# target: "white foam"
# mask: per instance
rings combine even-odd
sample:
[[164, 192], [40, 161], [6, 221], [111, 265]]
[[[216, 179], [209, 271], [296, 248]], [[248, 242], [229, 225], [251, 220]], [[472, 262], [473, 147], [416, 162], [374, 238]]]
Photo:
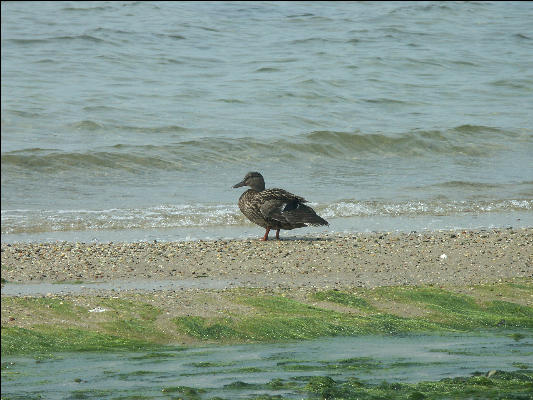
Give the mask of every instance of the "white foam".
[[[2, 210], [2, 234], [13, 234], [64, 231], [89, 231], [135, 229], [203, 228], [230, 226], [242, 226], [249, 223], [235, 204], [164, 204], [146, 208], [113, 208], [101, 210], [75, 209], [65, 210]], [[359, 217], [379, 217], [456, 216], [495, 213], [523, 212], [533, 210], [533, 200], [510, 199], [493, 201], [418, 201], [388, 202], [344, 200], [330, 204], [311, 204], [318, 214], [327, 219], [337, 219]]]

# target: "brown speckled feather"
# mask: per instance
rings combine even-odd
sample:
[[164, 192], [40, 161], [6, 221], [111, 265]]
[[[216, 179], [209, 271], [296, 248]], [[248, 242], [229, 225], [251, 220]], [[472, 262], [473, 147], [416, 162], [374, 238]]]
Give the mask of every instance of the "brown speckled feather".
[[273, 188], [273, 189], [258, 191], [251, 189], [244, 192], [239, 199], [239, 208], [248, 219], [256, 224], [265, 228], [280, 229], [288, 230], [303, 227], [309, 225], [328, 225], [328, 222], [323, 219], [316, 214], [313, 209], [303, 204], [307, 202], [303, 197], [297, 196], [282, 189]]
[[276, 229], [276, 239], [279, 239], [279, 233], [280, 229], [290, 230], [296, 228], [304, 227], [310, 225], [328, 225], [328, 222], [316, 214], [312, 208], [304, 204], [307, 202], [303, 197], [297, 196], [282, 189], [265, 189], [264, 177], [258, 172], [248, 172], [242, 181], [234, 185], [233, 188], [239, 188], [244, 186], [248, 186], [252, 189], [247, 190], [240, 196], [238, 204], [241, 211], [249, 220], [266, 229], [264, 237], [260, 239], [264, 241], [268, 240], [269, 230]]

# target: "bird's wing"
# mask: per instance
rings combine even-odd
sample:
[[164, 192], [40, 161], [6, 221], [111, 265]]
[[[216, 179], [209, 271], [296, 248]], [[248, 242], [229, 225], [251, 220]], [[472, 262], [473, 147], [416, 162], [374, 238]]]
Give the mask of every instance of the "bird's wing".
[[298, 207], [299, 204], [307, 202], [304, 198], [293, 194], [282, 189], [273, 188], [265, 190], [259, 193], [260, 198], [260, 211], [263, 216], [268, 219], [272, 219], [284, 223], [291, 222], [286, 213], [287, 210], [292, 210]]
[[264, 190], [259, 193], [263, 201], [276, 200], [288, 202], [293, 201], [297, 201], [303, 203], [308, 202], [304, 198], [293, 194], [285, 190], [276, 188]]
[[282, 214], [284, 208], [286, 204], [286, 201], [278, 200], [267, 200], [261, 204], [260, 209], [261, 214], [267, 219], [271, 219], [276, 220], [280, 222], [287, 222], [286, 218]]
[[290, 223], [294, 225], [300, 224], [309, 225], [329, 225], [328, 222], [316, 214], [316, 212], [310, 207], [306, 205], [299, 203], [290, 203], [283, 209], [283, 217]]
[[306, 200], [299, 196], [294, 195], [282, 189], [271, 189], [260, 192], [261, 198], [260, 213], [267, 219], [272, 219], [283, 223], [287, 223], [294, 226], [319, 225], [328, 225], [328, 222], [316, 214], [316, 212], [310, 207], [305, 205]]

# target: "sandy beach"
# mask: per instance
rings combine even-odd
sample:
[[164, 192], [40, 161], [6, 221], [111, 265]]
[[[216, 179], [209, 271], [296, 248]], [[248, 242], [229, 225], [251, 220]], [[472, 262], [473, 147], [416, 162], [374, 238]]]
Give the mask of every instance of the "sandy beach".
[[290, 289], [300, 288], [313, 289], [364, 287], [369, 288], [392, 285], [469, 284], [497, 282], [503, 279], [533, 276], [533, 228], [472, 231], [453, 231], [413, 233], [379, 233], [313, 237], [305, 237], [301, 239], [262, 242], [256, 239], [225, 241], [106, 243], [35, 243], [1, 244], [2, 279], [9, 282], [35, 282], [88, 281], [93, 282], [149, 280], [176, 280], [206, 279], [228, 282], [234, 287], [248, 287]]
[[515, 329], [532, 327], [533, 228], [469, 231], [349, 234], [263, 242], [256, 239], [223, 241], [104, 243], [48, 243], [2, 244], [2, 346], [6, 353], [60, 351], [77, 351], [81, 349], [136, 348], [138, 339], [147, 346], [155, 344], [195, 345], [205, 343], [240, 343], [302, 339], [343, 335], [382, 334], [488, 329]]

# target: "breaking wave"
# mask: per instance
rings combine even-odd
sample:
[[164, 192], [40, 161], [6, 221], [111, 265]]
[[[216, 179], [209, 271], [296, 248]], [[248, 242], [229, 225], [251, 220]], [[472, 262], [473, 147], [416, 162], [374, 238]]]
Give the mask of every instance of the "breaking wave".
[[[243, 225], [249, 223], [234, 204], [223, 204], [217, 205], [201, 204], [193, 205], [165, 205], [140, 209], [134, 208], [95, 210], [2, 210], [2, 234], [37, 233], [59, 231], [85, 231], [139, 229], [155, 229]], [[461, 201], [444, 203], [429, 201], [414, 201], [381, 203], [373, 201], [361, 202], [348, 200], [336, 202], [332, 204], [311, 204], [321, 216], [330, 220], [333, 226], [336, 218], [380, 216], [398, 217], [405, 216], [435, 215], [435, 216], [523, 211], [533, 210], [533, 200], [518, 200], [510, 199], [495, 201]]]

